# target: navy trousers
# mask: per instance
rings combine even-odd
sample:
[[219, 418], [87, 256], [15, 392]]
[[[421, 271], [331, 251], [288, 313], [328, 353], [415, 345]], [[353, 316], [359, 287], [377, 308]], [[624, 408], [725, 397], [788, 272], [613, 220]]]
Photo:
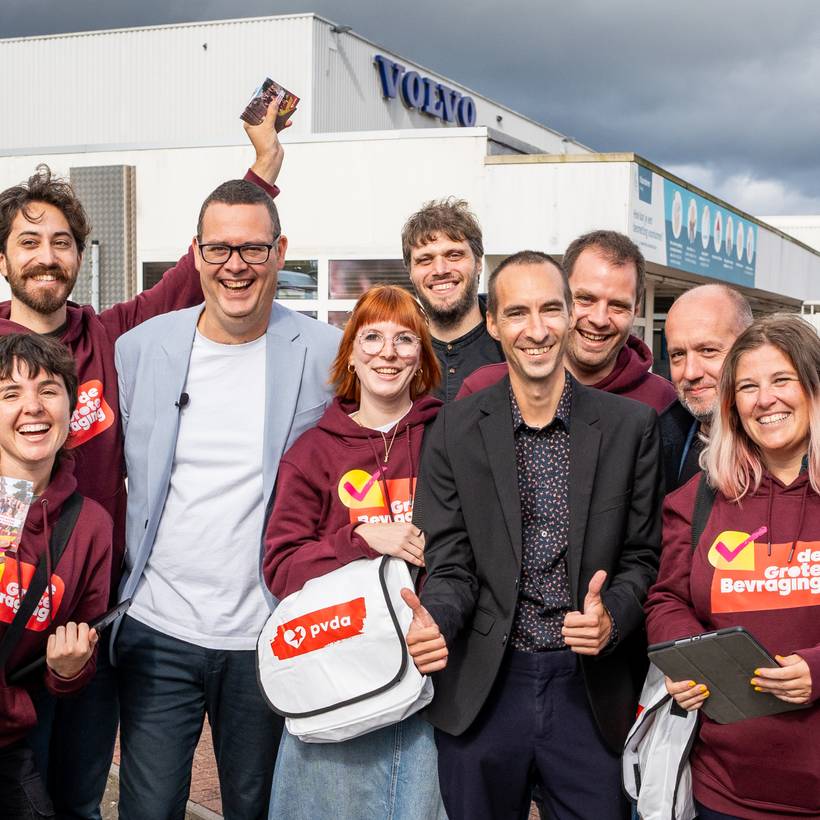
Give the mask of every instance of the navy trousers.
[[743, 820], [735, 815], [730, 815], [713, 810], [706, 807], [696, 801], [697, 815], [698, 820]]
[[46, 790], [45, 785], [35, 765], [33, 752], [27, 743], [19, 741], [13, 745], [0, 748], [0, 816], [5, 820], [54, 820], [55, 816], [52, 804]]
[[125, 820], [183, 820], [190, 787], [193, 756], [207, 714], [212, 730], [221, 792], [223, 816], [228, 820], [266, 820], [274, 766], [284, 721], [267, 706], [257, 685], [255, 652], [206, 649], [165, 635], [126, 615], [117, 638], [117, 666], [120, 688], [120, 721], [121, 755], [119, 818]]
[[459, 737], [436, 731], [441, 792], [449, 820], [520, 820], [527, 817], [533, 783], [538, 779], [544, 807], [551, 820], [623, 820], [631, 815], [622, 791], [620, 758], [606, 748], [592, 716], [576, 655], [568, 650], [538, 653], [508, 652], [492, 691], [474, 723]]

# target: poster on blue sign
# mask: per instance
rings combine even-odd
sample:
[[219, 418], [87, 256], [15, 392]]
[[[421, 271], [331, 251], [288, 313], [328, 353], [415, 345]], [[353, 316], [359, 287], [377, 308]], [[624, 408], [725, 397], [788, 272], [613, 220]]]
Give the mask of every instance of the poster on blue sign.
[[649, 261], [688, 272], [742, 286], [754, 287], [757, 257], [758, 225], [735, 212], [663, 177], [636, 162], [632, 170], [633, 176], [630, 227], [630, 234]]

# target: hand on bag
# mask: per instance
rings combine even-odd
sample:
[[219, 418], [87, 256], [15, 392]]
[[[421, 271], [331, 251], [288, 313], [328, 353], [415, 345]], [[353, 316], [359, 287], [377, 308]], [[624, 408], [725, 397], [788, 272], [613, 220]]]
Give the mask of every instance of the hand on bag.
[[[269, 104], [265, 119], [258, 125], [252, 125], [243, 121], [244, 128], [256, 152], [256, 160], [251, 167], [252, 171], [271, 185], [274, 184], [280, 172], [284, 157], [284, 151], [275, 128], [275, 124], [279, 109], [279, 103], [275, 99]], [[284, 128], [290, 127], [292, 121], [288, 120]]]
[[371, 548], [381, 554], [395, 556], [420, 567], [424, 567], [424, 557], [425, 538], [422, 531], [412, 523], [402, 522], [385, 522], [372, 524], [366, 523], [356, 527], [355, 532], [361, 536]]
[[54, 633], [49, 636], [47, 644], [46, 661], [49, 668], [59, 677], [67, 679], [73, 678], [80, 673], [90, 658], [98, 641], [98, 635], [95, 629], [90, 629], [87, 623], [68, 622], [65, 626], [59, 626]]
[[782, 666], [773, 668], [760, 668], [755, 670], [751, 683], [757, 691], [770, 693], [787, 703], [801, 704], [809, 702], [812, 689], [811, 673], [807, 662], [795, 653], [785, 657], [776, 654], [775, 658]]
[[668, 692], [682, 708], [690, 711], [699, 709], [711, 694], [705, 684], [697, 684], [694, 680], [673, 682], [669, 677], [665, 677], [666, 688]]
[[604, 570], [598, 570], [590, 580], [588, 590], [584, 600], [584, 612], [573, 611], [566, 614], [562, 631], [566, 645], [576, 653], [586, 655], [596, 655], [608, 644], [612, 628], [612, 621], [602, 602], [601, 591], [608, 575]]
[[419, 672], [425, 675], [446, 668], [448, 652], [445, 640], [432, 616], [422, 605], [417, 595], [409, 589], [405, 588], [401, 591], [403, 599], [413, 612], [413, 618], [406, 637], [409, 652]]

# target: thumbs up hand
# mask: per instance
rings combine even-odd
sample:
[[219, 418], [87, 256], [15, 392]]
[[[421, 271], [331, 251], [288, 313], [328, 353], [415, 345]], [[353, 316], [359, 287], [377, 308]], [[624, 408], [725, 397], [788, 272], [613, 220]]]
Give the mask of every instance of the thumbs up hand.
[[566, 645], [576, 653], [586, 655], [597, 655], [608, 645], [612, 629], [612, 620], [603, 603], [601, 596], [601, 591], [608, 575], [604, 570], [598, 570], [590, 580], [588, 590], [584, 600], [584, 612], [573, 611], [566, 614], [562, 631]]
[[429, 613], [422, 605], [417, 595], [409, 589], [405, 588], [401, 592], [403, 599], [413, 612], [413, 618], [406, 637], [409, 652], [419, 672], [424, 675], [443, 669], [447, 662], [448, 651], [445, 640], [440, 631], [435, 621]]

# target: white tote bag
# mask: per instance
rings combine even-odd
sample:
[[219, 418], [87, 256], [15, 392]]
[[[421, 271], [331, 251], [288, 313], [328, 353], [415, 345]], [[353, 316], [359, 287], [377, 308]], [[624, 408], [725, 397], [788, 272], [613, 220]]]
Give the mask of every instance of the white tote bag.
[[261, 631], [257, 644], [257, 669], [260, 686], [271, 707], [286, 718], [287, 731], [305, 742], [340, 742], [397, 722], [426, 706], [432, 700], [433, 688], [431, 679], [419, 673], [408, 652], [405, 639], [413, 614], [400, 596], [401, 588], [414, 588], [406, 562], [386, 555], [376, 559], [360, 559], [306, 583], [303, 588], [282, 600]]
[[691, 770], [688, 758], [697, 733], [698, 723], [698, 712], [681, 710], [666, 690], [663, 673], [651, 663], [640, 697], [638, 717], [627, 735], [622, 761], [622, 775], [625, 792], [637, 807], [638, 817], [642, 820], [692, 820], [696, 815], [692, 790]]

